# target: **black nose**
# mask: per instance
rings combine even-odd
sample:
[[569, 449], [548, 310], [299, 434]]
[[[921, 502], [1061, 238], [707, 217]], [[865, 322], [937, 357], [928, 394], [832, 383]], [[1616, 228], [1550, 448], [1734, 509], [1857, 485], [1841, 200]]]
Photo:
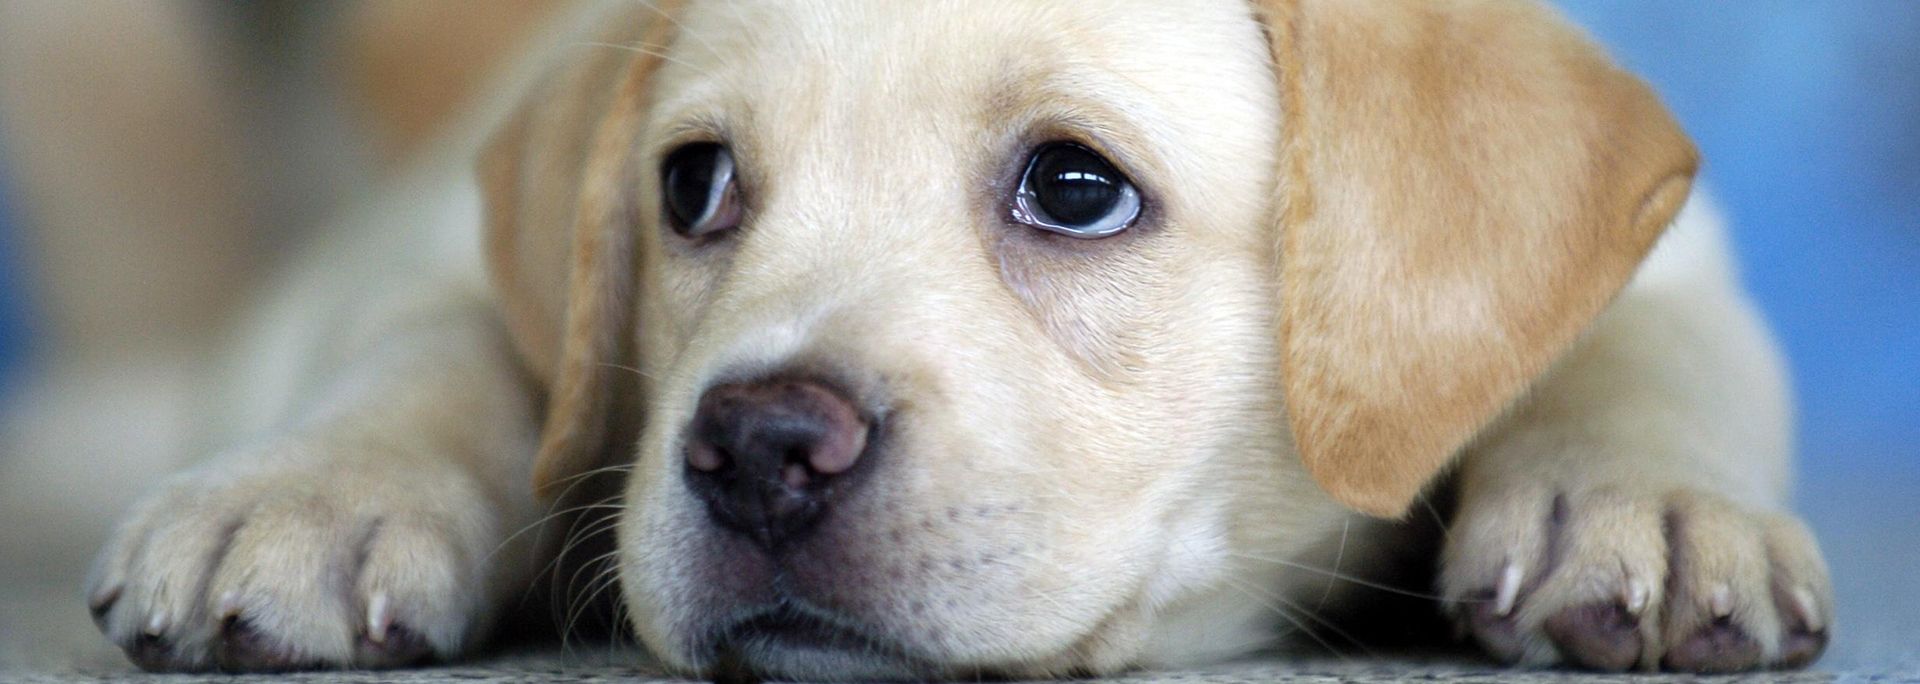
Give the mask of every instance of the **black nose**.
[[721, 385], [709, 389], [702, 397], [688, 434], [685, 450], [687, 483], [721, 526], [742, 533], [772, 550], [810, 530], [828, 510], [831, 498], [840, 490], [838, 479], [858, 463], [867, 445], [869, 425], [854, 404], [832, 388], [810, 381], [785, 380], [768, 382]]

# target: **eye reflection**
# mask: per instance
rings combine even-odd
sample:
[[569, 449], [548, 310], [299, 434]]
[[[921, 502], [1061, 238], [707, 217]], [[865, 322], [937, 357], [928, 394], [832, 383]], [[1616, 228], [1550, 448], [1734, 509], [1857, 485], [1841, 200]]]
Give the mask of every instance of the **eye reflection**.
[[741, 216], [733, 155], [726, 147], [717, 143], [704, 142], [686, 145], [671, 153], [663, 165], [662, 184], [667, 217], [675, 232], [687, 237], [700, 237], [730, 230], [738, 226]]

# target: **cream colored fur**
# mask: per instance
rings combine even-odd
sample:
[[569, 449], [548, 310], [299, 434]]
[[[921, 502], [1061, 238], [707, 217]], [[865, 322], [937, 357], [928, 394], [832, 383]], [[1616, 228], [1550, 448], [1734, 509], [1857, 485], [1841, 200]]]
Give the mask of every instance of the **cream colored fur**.
[[[1541, 282], [1492, 298], [1524, 308], [1538, 292], [1554, 332], [1515, 334], [1512, 360], [1469, 359], [1488, 395], [1407, 392], [1486, 407], [1377, 415], [1422, 423], [1407, 443], [1442, 454], [1325, 445], [1311, 473], [1290, 432], [1307, 410], [1278, 361], [1300, 338], [1274, 335], [1281, 317], [1342, 316], [1340, 309], [1279, 306], [1282, 298], [1349, 287], [1279, 288], [1276, 277], [1303, 277], [1275, 248], [1294, 183], [1366, 185], [1343, 165], [1289, 167], [1302, 145], [1338, 137], [1288, 127], [1315, 85], [1289, 84], [1272, 41], [1352, 19], [1311, 1], [1287, 24], [1242, 0], [963, 3], [693, 1], [680, 10], [619, 3], [570, 18], [424, 165], [340, 225], [287, 278], [238, 355], [225, 452], [146, 498], [105, 551], [89, 590], [110, 639], [136, 650], [146, 633], [169, 644], [160, 666], [206, 669], [221, 659], [224, 619], [242, 618], [295, 665], [393, 665], [385, 631], [404, 624], [443, 658], [465, 656], [553, 550], [511, 533], [540, 523], [535, 475], [551, 492], [598, 465], [625, 470], [617, 565], [626, 614], [642, 642], [673, 669], [702, 673], [717, 665], [697, 642], [762, 577], [713, 573], [742, 548], [714, 529], [680, 481], [679, 436], [703, 390], [718, 381], [804, 363], [829, 368], [868, 403], [902, 413], [873, 493], [841, 508], [840, 542], [796, 575], [868, 572], [867, 589], [834, 585], [821, 600], [910, 655], [764, 651], [750, 668], [800, 676], [1073, 675], [1212, 662], [1274, 643], [1286, 621], [1322, 599], [1328, 548], [1361, 559], [1384, 539], [1341, 501], [1381, 514], [1406, 510], [1413, 490], [1352, 475], [1340, 454], [1379, 460], [1397, 483], [1452, 464], [1459, 497], [1437, 591], [1496, 655], [1524, 663], [1582, 663], [1546, 625], [1564, 609], [1617, 599], [1637, 617], [1643, 648], [1628, 664], [1657, 668], [1680, 642], [1723, 616], [1765, 649], [1752, 666], [1780, 663], [1789, 626], [1826, 630], [1831, 592], [1814, 543], [1786, 512], [1791, 418], [1780, 360], [1736, 282], [1718, 215], [1698, 192], [1622, 291], [1618, 288], [1681, 199], [1661, 194], [1691, 174], [1691, 149], [1664, 129], [1645, 133], [1648, 152], [1592, 177], [1515, 179], [1512, 205], [1604, 232], [1655, 219], [1635, 233], [1562, 259]], [[1002, 221], [999, 176], [1038, 133], [1098, 143], [1153, 197], [1153, 224], [1096, 244], [1045, 243]], [[722, 135], [755, 174], [751, 226], [723, 251], [691, 249], [658, 225], [657, 160], [676, 142]], [[1640, 93], [1556, 23], [1528, 24], [1515, 55], [1538, 43], [1575, 55], [1569, 73]], [[1551, 23], [1523, 5], [1444, 1], [1431, 6], [1481, 20], [1484, 6]], [[1322, 195], [1317, 221], [1336, 223], [1359, 194]], [[1605, 110], [1625, 121], [1669, 125], [1656, 104]], [[1494, 281], [1525, 251], [1471, 266]], [[587, 116], [555, 114], [585, 96], [611, 100]], [[1585, 193], [1577, 211], [1554, 211], [1554, 189]], [[1532, 367], [1542, 366], [1509, 391], [1494, 380]], [[1446, 159], [1472, 175], [1498, 160]], [[619, 461], [598, 462], [600, 439], [613, 441]]]

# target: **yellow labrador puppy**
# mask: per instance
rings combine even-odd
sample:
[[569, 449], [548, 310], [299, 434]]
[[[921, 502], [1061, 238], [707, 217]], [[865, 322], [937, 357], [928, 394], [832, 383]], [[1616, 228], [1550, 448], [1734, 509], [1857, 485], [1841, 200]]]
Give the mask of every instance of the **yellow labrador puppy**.
[[469, 653], [556, 552], [549, 535], [520, 533], [594, 471], [621, 476], [612, 570], [629, 627], [674, 671], [810, 677], [1060, 676], [1212, 662], [1285, 639], [1283, 613], [1318, 601], [1332, 572], [1352, 572], [1393, 541], [1359, 520], [1427, 515], [1426, 494], [1457, 500], [1437, 561], [1439, 604], [1498, 659], [1531, 665], [1721, 671], [1808, 664], [1828, 640], [1832, 592], [1814, 540], [1785, 509], [1790, 419], [1779, 358], [1732, 275], [1717, 218], [1692, 189], [1696, 152], [1652, 93], [1544, 7], [1517, 0], [687, 1], [582, 9], [423, 170], [338, 228], [292, 276], [237, 362], [229, 450], [141, 502], [101, 557], [89, 594], [103, 630], [145, 668], [194, 670], [396, 665]]

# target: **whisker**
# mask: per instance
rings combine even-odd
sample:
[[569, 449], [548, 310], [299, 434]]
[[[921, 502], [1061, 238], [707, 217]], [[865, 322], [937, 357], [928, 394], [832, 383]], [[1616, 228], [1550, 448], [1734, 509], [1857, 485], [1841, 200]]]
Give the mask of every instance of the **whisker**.
[[649, 0], [635, 0], [645, 7], [670, 23], [677, 29], [677, 33], [692, 38], [706, 48], [712, 55], [719, 57], [722, 53], [710, 42], [704, 36], [692, 31], [683, 23], [679, 21], [671, 14], [665, 11]]
[[636, 466], [631, 463], [622, 463], [589, 470], [562, 478], [554, 482], [571, 482], [581, 480], [595, 475], [613, 472], [632, 471]]
[[[593, 604], [616, 579], [617, 564], [612, 562], [618, 553], [617, 549], [599, 555], [583, 563], [568, 582], [568, 607], [562, 622], [562, 650], [570, 650], [572, 637], [576, 634], [581, 620], [585, 618]], [[581, 573], [596, 566], [600, 566], [591, 576], [587, 583], [587, 590], [578, 594], [573, 591]]]
[[[554, 622], [561, 625], [561, 646], [566, 646], [586, 606], [580, 603], [580, 592], [576, 592], [582, 575], [595, 567], [595, 563], [605, 563], [617, 550], [610, 550], [585, 560], [563, 579], [558, 571], [550, 575], [554, 578], [549, 582]], [[599, 576], [596, 570], [588, 576]]]
[[575, 43], [576, 46], [597, 47], [616, 49], [654, 57], [674, 63], [702, 74], [706, 74], [706, 71], [690, 63], [667, 54], [664, 50], [635, 45], [626, 45], [596, 41], [580, 41]]
[[1323, 593], [1317, 605], [1315, 610], [1323, 609], [1330, 598], [1340, 573], [1340, 569], [1349, 540], [1349, 534], [1352, 521], [1352, 517], [1348, 517], [1343, 520], [1342, 532], [1339, 544], [1336, 551], [1336, 555]]
[[659, 379], [657, 375], [651, 374], [636, 367], [620, 364], [608, 362], [601, 362], [598, 366], [626, 371], [630, 372], [644, 379], [657, 381]]
[[576, 488], [589, 481], [595, 476], [612, 473], [621, 473], [630, 472], [636, 467], [629, 462], [593, 469], [559, 479], [554, 482], [559, 483], [569, 483], [567, 487], [552, 497], [553, 506], [557, 506], [569, 499]]
[[1315, 611], [1308, 610], [1282, 596], [1275, 594], [1272, 598], [1345, 640], [1357, 647], [1369, 657], [1378, 656], [1365, 642], [1357, 638], [1331, 621], [1322, 617]]
[[[549, 592], [557, 592], [559, 579], [558, 574], [567, 555], [580, 544], [592, 538], [596, 528], [619, 518], [619, 512], [625, 508], [624, 502], [618, 501], [618, 495], [610, 495], [601, 499], [568, 510], [575, 511], [608, 510], [612, 512], [591, 519], [586, 530], [581, 530], [581, 523], [589, 517], [582, 514], [570, 524], [562, 539], [561, 548], [535, 573], [534, 577], [550, 576], [554, 579], [549, 584]], [[523, 604], [532, 598], [535, 586], [530, 584], [522, 599]], [[557, 593], [553, 593], [549, 600], [559, 601], [565, 597]]]
[[[610, 649], [620, 648], [627, 629], [627, 622], [631, 615], [626, 601], [617, 596], [614, 600], [613, 624], [609, 630], [607, 647]], [[617, 576], [614, 581], [618, 581]]]
[[554, 573], [554, 589], [561, 589], [558, 585], [558, 573], [562, 570], [561, 565], [566, 557], [582, 544], [589, 542], [601, 534], [611, 530], [618, 525], [619, 515], [608, 515], [588, 523], [585, 530], [581, 530], [577, 523], [569, 533], [567, 540], [547, 569], [543, 569], [543, 574], [549, 570]]
[[483, 564], [491, 561], [494, 556], [501, 552], [518, 537], [559, 517], [572, 513], [590, 510], [624, 508], [624, 504], [616, 503], [595, 503], [570, 507], [549, 513], [527, 525], [504, 539], [488, 554], [482, 560]]
[[1436, 525], [1440, 530], [1443, 541], [1452, 541], [1451, 528], [1429, 498], [1423, 495], [1418, 499], [1425, 509], [1432, 517]]
[[[610, 495], [600, 500], [562, 510], [553, 509], [569, 499], [575, 488], [597, 475], [612, 473], [629, 472], [635, 467], [631, 464], [617, 464], [609, 466], [593, 469], [557, 480], [557, 482], [571, 482], [568, 486], [553, 498], [553, 503], [546, 514], [506, 538], [487, 555], [488, 560], [505, 549], [508, 544], [528, 531], [537, 528], [544, 530], [544, 524], [562, 515], [610, 507], [625, 507], [620, 503], [607, 503], [618, 498], [618, 494]], [[539, 547], [539, 539], [535, 540], [535, 546]]]
[[[1434, 594], [1415, 591], [1374, 582], [1352, 575], [1337, 572], [1294, 561], [1244, 554], [1233, 554], [1233, 557], [1248, 560], [1269, 563], [1332, 577], [1338, 580], [1385, 592], [1417, 598], [1440, 601], [1446, 601], [1446, 597]], [[1460, 602], [1482, 602], [1475, 599], [1464, 599]]]
[[1291, 623], [1297, 631], [1305, 634], [1330, 653], [1342, 659], [1347, 658], [1339, 649], [1319, 635], [1287, 609], [1273, 603], [1270, 595], [1257, 591], [1249, 583], [1229, 577], [1227, 581], [1230, 587], [1255, 600], [1274, 614], [1279, 616]]

